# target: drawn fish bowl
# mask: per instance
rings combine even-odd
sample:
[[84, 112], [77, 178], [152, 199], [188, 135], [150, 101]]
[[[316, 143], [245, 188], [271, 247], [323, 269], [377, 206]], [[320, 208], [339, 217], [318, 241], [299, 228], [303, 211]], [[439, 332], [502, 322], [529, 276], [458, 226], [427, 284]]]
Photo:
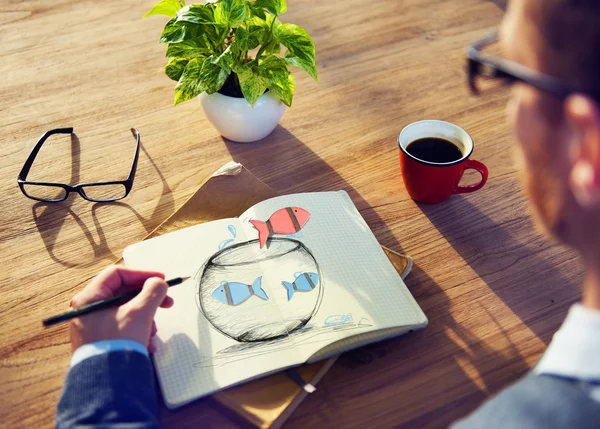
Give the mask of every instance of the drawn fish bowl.
[[221, 333], [239, 342], [253, 342], [266, 341], [284, 337], [304, 327], [318, 310], [323, 294], [323, 278], [315, 258], [302, 242], [286, 238], [271, 238], [261, 250], [258, 239], [240, 243], [221, 250], [211, 257], [201, 269], [197, 282], [197, 297], [199, 306], [203, 314], [212, 326]]

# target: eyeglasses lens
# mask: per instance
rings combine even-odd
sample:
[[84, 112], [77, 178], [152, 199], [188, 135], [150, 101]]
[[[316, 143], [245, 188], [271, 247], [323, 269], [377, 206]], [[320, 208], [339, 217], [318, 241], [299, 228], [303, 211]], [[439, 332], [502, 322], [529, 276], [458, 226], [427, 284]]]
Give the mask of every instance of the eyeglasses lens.
[[61, 187], [57, 186], [46, 185], [24, 184], [23, 187], [26, 195], [32, 198], [47, 201], [61, 201], [66, 199], [67, 193], [65, 189]]

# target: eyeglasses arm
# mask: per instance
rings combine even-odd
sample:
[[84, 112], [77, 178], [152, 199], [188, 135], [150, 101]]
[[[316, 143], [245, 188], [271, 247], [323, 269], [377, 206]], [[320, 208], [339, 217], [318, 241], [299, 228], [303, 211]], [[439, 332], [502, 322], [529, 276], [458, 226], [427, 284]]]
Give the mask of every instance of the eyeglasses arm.
[[478, 93], [475, 81], [477, 76], [482, 76], [494, 78], [501, 78], [509, 82], [522, 82], [552, 94], [562, 99], [574, 93], [581, 93], [589, 96], [595, 100], [600, 101], [600, 93], [597, 91], [590, 91], [583, 88], [574, 87], [554, 77], [528, 68], [514, 61], [496, 57], [495, 56], [481, 51], [487, 46], [498, 41], [498, 31], [493, 31], [466, 48], [466, 52], [468, 59], [468, 77], [469, 85], [474, 94]]
[[498, 30], [494, 30], [484, 36], [480, 39], [470, 45], [467, 49], [467, 54], [471, 54], [472, 52], [477, 53], [485, 47], [494, 43], [498, 41], [499, 36], [498, 34]]
[[25, 162], [18, 176], [18, 181], [23, 181], [25, 180], [36, 157], [44, 142], [51, 136], [55, 134], [73, 134], [73, 127], [64, 128], [54, 129], [48, 131], [42, 135], [30, 153]]
[[131, 128], [131, 132], [136, 139], [136, 149], [129, 176], [127, 180], [129, 186], [132, 186], [135, 175], [137, 168], [138, 161], [140, 148], [141, 140], [140, 134], [138, 130], [134, 128]]

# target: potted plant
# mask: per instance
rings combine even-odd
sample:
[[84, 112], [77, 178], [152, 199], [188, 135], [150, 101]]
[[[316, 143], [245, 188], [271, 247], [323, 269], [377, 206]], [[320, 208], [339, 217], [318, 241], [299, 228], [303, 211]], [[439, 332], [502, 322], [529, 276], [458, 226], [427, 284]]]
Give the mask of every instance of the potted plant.
[[306, 31], [297, 25], [281, 22], [278, 17], [287, 10], [286, 0], [222, 0], [186, 5], [183, 0], [160, 0], [144, 17], [157, 14], [171, 17], [164, 28], [159, 42], [167, 44], [166, 56], [169, 60], [165, 67], [166, 75], [177, 82], [174, 100], [175, 105], [199, 96], [203, 108], [209, 120], [224, 137], [237, 142], [249, 142], [262, 139], [272, 132], [281, 118], [286, 106], [291, 106], [296, 83], [289, 66], [301, 68], [317, 81], [314, 43]]

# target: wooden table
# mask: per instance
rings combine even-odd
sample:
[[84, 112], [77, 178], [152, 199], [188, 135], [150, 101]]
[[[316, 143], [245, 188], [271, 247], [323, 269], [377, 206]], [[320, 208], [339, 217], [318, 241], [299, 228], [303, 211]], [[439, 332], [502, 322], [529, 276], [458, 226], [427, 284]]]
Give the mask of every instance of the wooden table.
[[[52, 427], [55, 407], [68, 366], [70, 351], [66, 325], [44, 330], [40, 319], [67, 308], [70, 299], [96, 272], [119, 257], [125, 245], [138, 241], [178, 208], [213, 171], [234, 158], [279, 192], [347, 189], [382, 245], [413, 255], [417, 265], [406, 283], [430, 319], [430, 326], [421, 332], [345, 354], [325, 377], [318, 390], [296, 412], [286, 427], [405, 428], [442, 427], [471, 411], [487, 397], [526, 372], [540, 356], [572, 303], [578, 299], [582, 268], [574, 254], [543, 239], [533, 226], [512, 159], [512, 143], [504, 117], [505, 96], [481, 100], [469, 95], [465, 83], [463, 46], [499, 24], [503, 12], [492, 3], [479, 0], [328, 0], [289, 0], [289, 12], [281, 19], [304, 26], [315, 39], [321, 80], [317, 86], [299, 72], [293, 108], [288, 110], [274, 134], [258, 144], [240, 145], [224, 141], [208, 122], [196, 100], [173, 108], [173, 82], [163, 75], [164, 47], [156, 43], [165, 19], [140, 19], [153, 0], [84, 2], [38, 0], [24, 3], [11, 0], [0, 5], [1, 102], [0, 197], [0, 261], [4, 273], [0, 285], [0, 427]], [[474, 157], [489, 165], [489, 184], [477, 194], [457, 196], [438, 206], [419, 206], [410, 199], [402, 185], [395, 137], [404, 125], [423, 118], [444, 119], [466, 128], [477, 142]], [[42, 150], [30, 177], [75, 183], [126, 177], [135, 144], [128, 130], [133, 125], [141, 131], [143, 146], [133, 192], [121, 204], [94, 204], [74, 195], [64, 204], [39, 204], [22, 196], [16, 184], [17, 174], [38, 137], [48, 129], [73, 125], [78, 138], [56, 137]], [[165, 428], [235, 427], [203, 400], [176, 412], [162, 412]]]

